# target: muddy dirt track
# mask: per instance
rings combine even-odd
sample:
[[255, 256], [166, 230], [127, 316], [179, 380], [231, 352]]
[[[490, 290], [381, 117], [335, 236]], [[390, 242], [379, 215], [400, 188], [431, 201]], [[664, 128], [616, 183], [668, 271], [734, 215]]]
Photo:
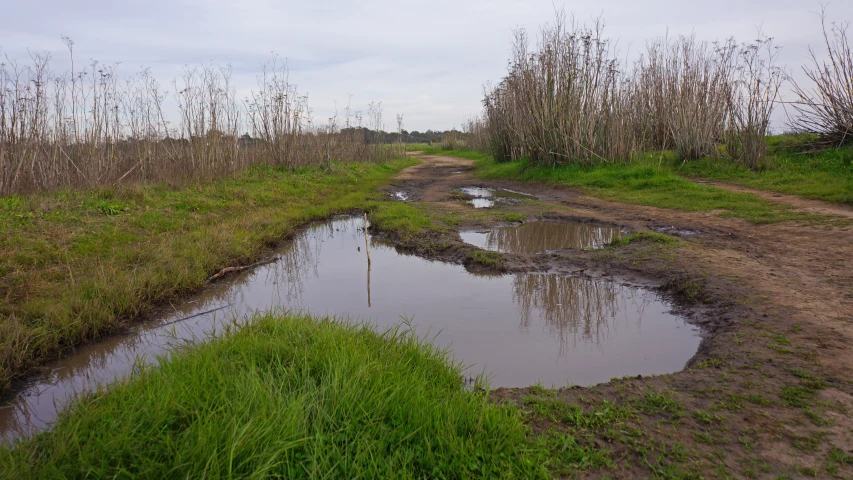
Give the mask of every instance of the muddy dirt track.
[[[848, 221], [813, 224], [790, 222], [758, 226], [741, 219], [720, 217], [720, 212], [686, 212], [611, 202], [585, 196], [580, 191], [533, 183], [479, 180], [471, 176], [472, 162], [464, 159], [421, 155], [422, 163], [401, 172], [392, 188], [405, 190], [412, 202], [426, 202], [432, 210], [461, 211], [472, 208], [451, 193], [455, 188], [469, 185], [510, 189], [535, 195], [541, 200], [522, 212], [529, 217], [554, 216], [621, 225], [635, 232], [654, 230], [673, 233], [688, 230], [700, 233], [681, 237], [678, 248], [667, 250], [656, 246], [631, 244], [614, 252], [563, 251], [549, 256], [508, 256], [506, 263], [508, 270], [547, 270], [609, 276], [660, 286], [679, 298], [685, 313], [706, 332], [699, 352], [681, 373], [654, 378], [625, 379], [585, 389], [561, 389], [555, 394], [560, 400], [590, 404], [601, 401], [626, 402], [648, 390], [667, 391], [684, 408], [682, 416], [659, 412], [635, 420], [652, 444], [686, 444], [688, 466], [708, 477], [751, 477], [850, 476], [853, 453], [853, 303], [853, 230]], [[645, 477], [661, 473], [655, 468], [667, 462], [611, 435], [600, 433], [592, 441], [610, 445], [617, 465], [616, 471], [589, 472], [592, 476]], [[833, 214], [846, 221], [853, 217], [853, 209], [760, 191], [762, 197], [814, 213]], [[495, 401], [514, 401], [523, 406], [530, 389], [499, 389], [492, 394]], [[454, 238], [432, 239], [445, 244], [436, 256], [461, 257], [467, 249]], [[529, 421], [535, 431], [564, 427], [557, 422], [532, 415]], [[710, 412], [719, 420], [705, 421], [697, 412]], [[839, 452], [849, 460], [832, 463], [829, 457], [838, 458]], [[422, 242], [407, 248], [430, 251]]]

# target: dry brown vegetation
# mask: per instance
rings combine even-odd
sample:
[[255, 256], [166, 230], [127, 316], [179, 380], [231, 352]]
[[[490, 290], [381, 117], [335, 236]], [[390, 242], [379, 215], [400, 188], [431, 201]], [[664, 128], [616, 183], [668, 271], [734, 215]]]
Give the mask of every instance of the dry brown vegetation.
[[848, 23], [831, 23], [828, 27], [826, 21], [826, 10], [821, 10], [820, 17], [827, 61], [821, 61], [818, 54], [810, 47], [811, 65], [803, 66], [803, 71], [812, 84], [810, 88], [792, 80], [794, 95], [793, 108], [795, 115], [791, 123], [795, 131], [816, 134], [825, 145], [841, 145], [851, 141], [853, 132], [853, 54], [847, 36]]
[[[648, 42], [645, 54], [630, 68], [620, 59], [614, 42], [604, 36], [604, 26], [600, 19], [588, 27], [558, 14], [556, 23], [543, 29], [533, 51], [526, 31], [515, 33], [508, 73], [496, 87], [487, 89], [484, 100], [484, 117], [480, 126], [469, 126], [468, 132], [484, 132], [490, 150], [498, 161], [526, 157], [535, 163], [546, 164], [626, 162], [642, 151], [672, 149], [685, 161], [722, 154], [749, 166], [761, 166], [765, 160], [764, 140], [784, 73], [776, 64], [776, 52], [771, 39], [761, 35], [752, 43], [738, 44], [733, 39], [713, 43], [699, 42], [693, 37], [661, 38]], [[723, 153], [717, 146], [722, 144], [726, 147]]]
[[225, 176], [259, 163], [290, 166], [323, 163], [336, 159], [351, 161], [383, 161], [395, 155], [394, 150], [376, 143], [371, 135], [382, 128], [382, 104], [371, 104], [366, 117], [348, 107], [343, 120], [336, 115], [323, 125], [314, 122], [305, 96], [288, 79], [286, 63], [275, 56], [261, 68], [256, 87], [247, 100], [238, 99], [230, 67], [214, 65], [187, 66], [168, 92], [147, 69], [133, 76], [120, 76], [117, 66], [92, 63], [82, 68], [74, 63], [74, 42], [65, 38], [71, 60], [70, 72], [53, 72], [49, 54], [33, 54], [26, 65], [7, 58], [0, 66], [0, 196], [64, 188], [98, 188], [136, 182], [212, 179]]

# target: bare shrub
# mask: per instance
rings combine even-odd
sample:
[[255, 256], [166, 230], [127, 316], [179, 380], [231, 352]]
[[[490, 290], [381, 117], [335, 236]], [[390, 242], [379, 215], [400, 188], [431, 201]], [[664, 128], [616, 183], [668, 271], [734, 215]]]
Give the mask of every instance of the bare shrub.
[[[211, 179], [222, 177], [258, 163], [290, 166], [327, 163], [334, 159], [346, 161], [384, 161], [400, 153], [380, 143], [362, 122], [362, 116], [347, 109], [346, 131], [341, 131], [337, 114], [324, 124], [314, 124], [306, 98], [288, 81], [286, 64], [276, 57], [262, 67], [255, 89], [245, 101], [238, 101], [229, 66], [205, 65], [187, 68], [172, 82], [173, 94], [164, 90], [148, 69], [129, 77], [119, 77], [116, 66], [92, 63], [80, 70], [74, 62], [74, 43], [65, 38], [72, 62], [70, 72], [58, 74], [50, 70], [50, 56], [34, 54], [26, 66], [9, 59], [0, 64], [0, 195], [67, 188], [111, 187], [122, 183]], [[371, 104], [367, 120], [369, 127], [382, 127], [382, 104]], [[179, 111], [179, 117], [171, 120], [166, 113], [170, 108]]]
[[489, 148], [489, 141], [488, 128], [486, 123], [482, 117], [477, 116], [468, 119], [463, 125], [462, 129], [465, 139], [467, 147], [473, 150], [483, 152], [487, 152]]
[[794, 117], [790, 122], [791, 129], [798, 133], [808, 133], [818, 135], [822, 144], [840, 146], [853, 140], [853, 82], [853, 55], [847, 35], [849, 22], [827, 25], [826, 12], [823, 8], [819, 14], [828, 61], [820, 61], [817, 53], [809, 46], [811, 64], [802, 67], [804, 73], [813, 85], [809, 88], [800, 84], [791, 78], [795, 100], [793, 101]]
[[445, 150], [458, 150], [465, 149], [467, 146], [465, 141], [459, 131], [453, 130], [452, 131], [442, 136], [439, 146], [440, 149]]
[[778, 54], [778, 48], [774, 47], [772, 39], [764, 36], [760, 33], [754, 43], [745, 44], [741, 46], [736, 78], [730, 103], [729, 124], [726, 139], [727, 154], [735, 161], [753, 169], [765, 166], [767, 145], [765, 138], [768, 132], [772, 113], [779, 95], [779, 91], [785, 76], [784, 71], [775, 65]]

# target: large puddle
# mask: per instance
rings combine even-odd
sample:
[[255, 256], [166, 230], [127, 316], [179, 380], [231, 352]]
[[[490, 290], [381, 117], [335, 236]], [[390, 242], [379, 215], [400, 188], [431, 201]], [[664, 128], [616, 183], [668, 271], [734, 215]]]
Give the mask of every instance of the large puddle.
[[460, 232], [460, 236], [463, 241], [482, 249], [503, 253], [522, 254], [542, 253], [565, 248], [600, 248], [621, 237], [622, 233], [620, 228], [582, 223], [573, 223], [553, 221], [537, 221], [525, 223], [519, 226], [499, 227], [484, 231], [466, 231]]
[[[281, 307], [370, 321], [381, 327], [394, 325], [407, 318], [419, 333], [434, 335], [436, 344], [451, 349], [456, 359], [469, 366], [468, 374], [488, 373], [492, 387], [522, 387], [540, 382], [546, 386], [589, 385], [625, 375], [648, 375], [679, 371], [698, 348], [700, 338], [696, 328], [686, 324], [653, 292], [601, 280], [545, 274], [473, 275], [458, 265], [432, 261], [397, 253], [391, 246], [365, 235], [363, 218], [345, 218], [310, 227], [278, 251], [279, 261], [225, 278], [202, 293], [174, 306], [174, 311], [139, 326], [127, 334], [81, 348], [74, 356], [51, 364], [49, 376], [29, 386], [0, 411], [0, 431], [7, 440], [42, 430], [55, 418], [58, 407], [70, 401], [74, 395], [131, 372], [138, 362], [149, 362], [172, 349], [209, 338], [252, 311]], [[368, 266], [367, 245], [372, 260]]]

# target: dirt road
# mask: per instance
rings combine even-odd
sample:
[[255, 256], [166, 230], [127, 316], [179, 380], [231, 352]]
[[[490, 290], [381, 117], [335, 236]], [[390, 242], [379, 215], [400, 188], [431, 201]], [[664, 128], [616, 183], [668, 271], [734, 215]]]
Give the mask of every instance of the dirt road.
[[[591, 388], [558, 390], [556, 397], [565, 402], [635, 402], [650, 390], [670, 392], [682, 412], [650, 411], [634, 420], [651, 445], [664, 445], [663, 449], [646, 452], [617, 434], [588, 432], [595, 441], [609, 446], [617, 462], [616, 477], [657, 475], [660, 465], [696, 470], [708, 477], [730, 475], [775, 478], [779, 475], [850, 475], [853, 462], [853, 350], [853, 227], [789, 222], [759, 226], [740, 219], [721, 217], [718, 212], [686, 212], [611, 202], [583, 195], [580, 191], [539, 184], [480, 180], [472, 177], [473, 162], [459, 158], [420, 156], [422, 163], [401, 172], [393, 187], [407, 191], [410, 201], [427, 203], [432, 208], [455, 212], [471, 208], [452, 195], [453, 188], [470, 185], [511, 189], [535, 195], [541, 200], [523, 211], [530, 218], [543, 215], [558, 215], [622, 225], [634, 231], [656, 230], [665, 232], [698, 231], [696, 235], [682, 236], [679, 248], [669, 252], [647, 245], [630, 245], [616, 254], [564, 251], [544, 259], [510, 258], [509, 269], [594, 270], [601, 274], [647, 280], [679, 295], [684, 309], [706, 332], [700, 351], [683, 372], [667, 376], [617, 381]], [[853, 219], [853, 209], [820, 202], [758, 191], [761, 197], [813, 212]], [[524, 406], [524, 397], [537, 393], [532, 390], [502, 389], [493, 393], [494, 401], [515, 401]], [[534, 414], [530, 421], [535, 431], [572, 427]], [[688, 453], [681, 464], [670, 457], [665, 445], [685, 445]], [[591, 474], [614, 475], [611, 470]]]

